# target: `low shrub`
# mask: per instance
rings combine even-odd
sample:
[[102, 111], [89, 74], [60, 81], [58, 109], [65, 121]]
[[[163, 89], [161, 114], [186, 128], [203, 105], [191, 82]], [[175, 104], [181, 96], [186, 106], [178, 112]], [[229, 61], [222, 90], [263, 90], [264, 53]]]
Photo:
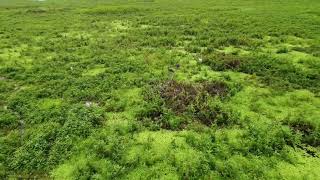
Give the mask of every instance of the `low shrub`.
[[182, 129], [193, 120], [197, 121], [205, 125], [210, 126], [214, 124], [221, 127], [233, 124], [237, 121], [237, 115], [227, 108], [221, 106], [220, 100], [223, 100], [230, 95], [230, 90], [235, 88], [222, 81], [202, 82], [193, 84], [183, 83], [172, 80], [163, 83], [146, 91], [144, 94], [145, 100], [145, 107], [139, 113], [138, 118], [144, 121], [145, 125], [151, 127], [153, 123], [157, 124], [157, 127], [176, 130]]

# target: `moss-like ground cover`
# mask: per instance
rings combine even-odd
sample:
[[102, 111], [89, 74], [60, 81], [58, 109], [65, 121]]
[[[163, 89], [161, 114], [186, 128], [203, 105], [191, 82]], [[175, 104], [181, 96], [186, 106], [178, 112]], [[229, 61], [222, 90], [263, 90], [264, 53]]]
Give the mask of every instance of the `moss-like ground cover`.
[[180, 1], [158, 0], [46, 0], [40, 1], [24, 0], [0, 0], [0, 179], [20, 178], [41, 179], [320, 179], [320, 0], [270, 0], [266, 1], [248, 0], [217, 0], [213, 1], [195, 0]]

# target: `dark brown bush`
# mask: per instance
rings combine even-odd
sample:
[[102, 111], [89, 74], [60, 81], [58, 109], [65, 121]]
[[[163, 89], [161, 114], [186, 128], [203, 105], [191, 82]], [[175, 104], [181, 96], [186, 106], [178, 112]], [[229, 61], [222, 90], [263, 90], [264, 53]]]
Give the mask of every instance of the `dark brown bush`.
[[204, 89], [209, 95], [214, 96], [219, 96], [223, 97], [227, 95], [229, 90], [229, 88], [227, 84], [221, 81], [213, 81], [215, 82], [205, 83], [204, 85]]
[[178, 113], [180, 113], [184, 112], [189, 105], [193, 102], [198, 94], [198, 92], [197, 88], [189, 84], [180, 83], [176, 81], [172, 80], [163, 84], [160, 90], [161, 97], [165, 100], [167, 106], [171, 108], [173, 110]]
[[296, 122], [291, 122], [290, 121], [289, 126], [293, 131], [298, 132], [302, 134], [302, 141], [300, 142], [307, 144], [311, 146], [317, 147], [320, 146], [320, 134], [316, 127], [308, 122], [300, 121], [294, 121]]

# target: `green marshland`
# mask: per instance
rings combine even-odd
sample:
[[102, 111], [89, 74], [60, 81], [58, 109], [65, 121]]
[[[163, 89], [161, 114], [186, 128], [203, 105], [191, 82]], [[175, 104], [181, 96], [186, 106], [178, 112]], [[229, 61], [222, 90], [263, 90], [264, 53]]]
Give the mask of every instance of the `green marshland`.
[[207, 0], [173, 0], [45, 0], [41, 1], [23, 0], [0, 0], [0, 179], [228, 179], [320, 179], [320, 2], [316, 0]]

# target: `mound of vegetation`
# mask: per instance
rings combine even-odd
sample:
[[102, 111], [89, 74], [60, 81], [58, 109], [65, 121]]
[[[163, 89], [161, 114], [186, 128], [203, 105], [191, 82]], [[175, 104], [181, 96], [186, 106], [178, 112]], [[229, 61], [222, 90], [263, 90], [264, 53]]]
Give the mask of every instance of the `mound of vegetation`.
[[232, 87], [223, 81], [205, 82], [191, 84], [169, 80], [146, 90], [144, 98], [146, 103], [142, 110], [138, 115], [138, 119], [140, 119], [147, 124], [151, 122], [152, 125], [157, 124], [161, 128], [175, 130], [182, 130], [186, 128], [188, 124], [196, 122], [208, 126], [215, 125], [219, 126], [226, 125], [236, 120], [232, 112], [225, 107], [223, 107], [223, 102], [230, 94], [231, 88], [236, 88], [237, 86]]

